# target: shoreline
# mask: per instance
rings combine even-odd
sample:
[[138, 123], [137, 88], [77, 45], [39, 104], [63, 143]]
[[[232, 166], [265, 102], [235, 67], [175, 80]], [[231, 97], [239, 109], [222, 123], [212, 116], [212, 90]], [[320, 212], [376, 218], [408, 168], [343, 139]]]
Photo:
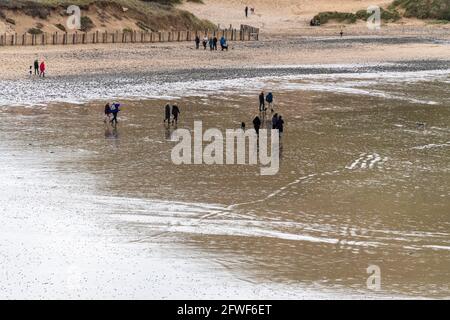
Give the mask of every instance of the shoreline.
[[[119, 77], [115, 74], [90, 74], [85, 76], [77, 75], [56, 76], [43, 79], [39, 78], [12, 80], [0, 80], [0, 88], [4, 94], [0, 98], [0, 106], [44, 106], [48, 104], [68, 103], [73, 104], [100, 104], [106, 101], [117, 100], [129, 101], [162, 99], [169, 100], [175, 100], [186, 97], [214, 96], [216, 92], [220, 92], [222, 96], [227, 96], [238, 90], [244, 95], [256, 95], [261, 88], [268, 90], [275, 90], [283, 89], [283, 82], [288, 80], [300, 82], [301, 86], [294, 89], [305, 91], [312, 90], [325, 91], [348, 92], [349, 88], [334, 85], [334, 89], [322, 86], [322, 79], [357, 77], [362, 79], [375, 78], [383, 76], [404, 81], [408, 77], [409, 81], [418, 81], [432, 77], [443, 77], [450, 72], [450, 60], [419, 60], [417, 61], [393, 61], [381, 63], [349, 64], [318, 64], [279, 66], [264, 66], [257, 68], [249, 66], [243, 68], [177, 69], [168, 71], [140, 72], [125, 72]], [[369, 91], [364, 94], [375, 96], [380, 93]], [[399, 99], [412, 99], [405, 97]]]

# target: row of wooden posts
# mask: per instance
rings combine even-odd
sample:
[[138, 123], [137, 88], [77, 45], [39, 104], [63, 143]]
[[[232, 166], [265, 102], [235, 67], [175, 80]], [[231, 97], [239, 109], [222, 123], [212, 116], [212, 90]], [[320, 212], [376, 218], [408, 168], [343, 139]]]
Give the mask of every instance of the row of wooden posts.
[[0, 46], [31, 45], [65, 45], [107, 43], [145, 43], [164, 42], [193, 41], [197, 35], [202, 39], [206, 34], [209, 38], [215, 36], [220, 39], [223, 35], [229, 41], [244, 41], [259, 40], [259, 29], [245, 29], [241, 28], [241, 30], [233, 29], [195, 31], [164, 31], [160, 32], [140, 31], [93, 32], [89, 33], [82, 32], [66, 33], [62, 32], [35, 34], [30, 34], [26, 33], [21, 35], [16, 34], [6, 34], [0, 35]]

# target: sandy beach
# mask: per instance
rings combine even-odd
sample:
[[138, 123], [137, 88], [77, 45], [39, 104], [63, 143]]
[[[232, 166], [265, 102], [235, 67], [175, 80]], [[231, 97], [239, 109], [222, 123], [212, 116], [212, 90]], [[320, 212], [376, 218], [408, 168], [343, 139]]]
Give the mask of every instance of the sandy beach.
[[[339, 28], [331, 28], [319, 32], [309, 29], [304, 34], [279, 36], [273, 35], [262, 35], [259, 42], [232, 42], [229, 52], [196, 50], [193, 43], [130, 44], [69, 46], [9, 47], [1, 48], [0, 63], [7, 66], [0, 75], [0, 79], [27, 79], [29, 67], [36, 58], [47, 61], [47, 74], [52, 77], [70, 75], [115, 74], [119, 77], [122, 73], [137, 72], [148, 72], [183, 69], [232, 68], [259, 67], [282, 65], [372, 63], [392, 62], [406, 60], [440, 59], [448, 60], [448, 44], [450, 40], [448, 31], [436, 28], [436, 34], [417, 31], [404, 34], [395, 28], [380, 35], [376, 33], [366, 34], [358, 31], [350, 32], [343, 38], [339, 38]], [[363, 26], [356, 30], [365, 30]]]

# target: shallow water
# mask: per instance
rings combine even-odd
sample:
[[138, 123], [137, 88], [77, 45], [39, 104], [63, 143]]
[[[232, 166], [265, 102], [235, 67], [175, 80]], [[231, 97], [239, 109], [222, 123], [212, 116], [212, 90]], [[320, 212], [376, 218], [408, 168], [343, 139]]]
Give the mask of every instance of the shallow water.
[[[36, 152], [48, 155], [39, 170], [54, 171], [62, 175], [76, 172], [87, 175], [79, 182], [71, 179], [70, 190], [77, 194], [77, 188], [100, 197], [85, 200], [97, 204], [91, 208], [93, 216], [99, 217], [101, 228], [127, 235], [131, 242], [146, 246], [169, 246], [185, 250], [185, 261], [201, 259], [219, 274], [226, 272], [233, 279], [240, 279], [249, 285], [261, 283], [271, 286], [283, 285], [287, 291], [299, 284], [319, 291], [338, 290], [361, 297], [374, 294], [382, 296], [449, 297], [450, 273], [450, 82], [448, 62], [422, 62], [423, 67], [403, 65], [345, 67], [295, 68], [264, 70], [238, 71], [234, 79], [188, 79], [175, 83], [125, 79], [111, 84], [112, 90], [103, 90], [104, 96], [137, 98], [141, 95], [155, 99], [125, 101], [117, 131], [102, 123], [103, 103], [92, 102], [80, 105], [54, 104], [39, 106], [2, 106], [0, 128], [3, 150]], [[182, 117], [178, 127], [192, 129], [194, 120], [202, 120], [204, 128], [237, 128], [242, 120], [249, 125], [257, 109], [255, 93], [262, 88], [275, 91], [276, 111], [282, 114], [286, 122], [280, 172], [274, 176], [259, 176], [259, 166], [197, 165], [174, 166], [169, 159], [173, 147], [172, 130], [163, 126], [162, 97], [173, 96], [181, 107]], [[54, 102], [75, 99], [76, 90], [59, 85], [37, 98]], [[368, 265], [378, 265], [381, 271], [382, 290], [376, 294], [366, 288]], [[85, 93], [89, 83], [78, 81], [81, 100], [97, 100], [102, 90]], [[28, 105], [34, 93], [19, 95], [13, 104]], [[29, 90], [22, 81], [15, 90]], [[262, 73], [275, 73], [276, 77], [260, 77]], [[101, 88], [108, 79], [100, 78]]]

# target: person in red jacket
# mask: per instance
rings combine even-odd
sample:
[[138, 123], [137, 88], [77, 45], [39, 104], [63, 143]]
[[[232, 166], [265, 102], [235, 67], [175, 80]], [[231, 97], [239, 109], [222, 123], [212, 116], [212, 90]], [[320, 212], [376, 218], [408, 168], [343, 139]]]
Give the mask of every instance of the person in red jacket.
[[40, 76], [45, 77], [45, 71], [46, 67], [44, 61], [42, 61], [40, 65]]

